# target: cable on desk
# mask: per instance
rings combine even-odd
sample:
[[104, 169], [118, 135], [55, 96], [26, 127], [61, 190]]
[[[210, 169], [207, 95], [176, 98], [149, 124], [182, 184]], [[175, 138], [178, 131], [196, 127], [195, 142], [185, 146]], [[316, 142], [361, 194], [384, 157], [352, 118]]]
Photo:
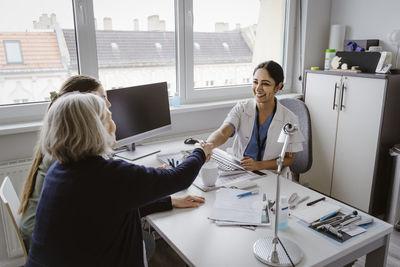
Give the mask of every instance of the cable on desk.
[[279, 238], [278, 236], [278, 240], [281, 245], [283, 248], [285, 252], [285, 253], [287, 256], [292, 266], [292, 267], [296, 267], [295, 266], [286, 249], [283, 244]]

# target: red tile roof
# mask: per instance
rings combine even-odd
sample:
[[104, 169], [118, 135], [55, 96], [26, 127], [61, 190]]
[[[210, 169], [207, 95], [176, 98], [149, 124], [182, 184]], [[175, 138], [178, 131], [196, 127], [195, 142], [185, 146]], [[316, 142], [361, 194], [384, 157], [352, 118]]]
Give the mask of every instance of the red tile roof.
[[[57, 69], [62, 68], [62, 63], [55, 32], [0, 32], [0, 70], [42, 69], [57, 68]], [[5, 40], [15, 41], [16, 40], [20, 41], [22, 53], [23, 63], [21, 64], [7, 64], [4, 45]]]

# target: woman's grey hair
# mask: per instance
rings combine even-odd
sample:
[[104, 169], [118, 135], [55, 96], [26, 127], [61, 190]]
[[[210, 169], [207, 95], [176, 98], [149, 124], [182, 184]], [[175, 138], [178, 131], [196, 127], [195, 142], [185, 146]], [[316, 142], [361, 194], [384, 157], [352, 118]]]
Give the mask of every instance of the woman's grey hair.
[[111, 151], [111, 146], [115, 139], [107, 132], [108, 126], [106, 120], [108, 111], [104, 100], [95, 94], [85, 93], [68, 93], [58, 98], [50, 108], [44, 119], [41, 134], [42, 151], [49, 154], [62, 163], [69, 163], [78, 161], [92, 156], [101, 155], [105, 155]]

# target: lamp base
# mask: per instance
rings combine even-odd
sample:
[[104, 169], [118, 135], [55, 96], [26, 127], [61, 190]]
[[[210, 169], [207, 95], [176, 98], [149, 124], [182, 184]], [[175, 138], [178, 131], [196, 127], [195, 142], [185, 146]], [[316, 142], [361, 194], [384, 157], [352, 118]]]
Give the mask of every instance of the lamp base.
[[[260, 239], [255, 242], [253, 246], [253, 251], [256, 258], [262, 262], [271, 266], [291, 266], [291, 263], [284, 250], [280, 243], [277, 244], [277, 248], [278, 256], [277, 260], [273, 262], [271, 258], [274, 246], [272, 241], [275, 237], [269, 236], [268, 237]], [[279, 238], [285, 247], [294, 265], [296, 265], [300, 262], [303, 257], [303, 253], [299, 246], [293, 242], [289, 240], [284, 238]]]

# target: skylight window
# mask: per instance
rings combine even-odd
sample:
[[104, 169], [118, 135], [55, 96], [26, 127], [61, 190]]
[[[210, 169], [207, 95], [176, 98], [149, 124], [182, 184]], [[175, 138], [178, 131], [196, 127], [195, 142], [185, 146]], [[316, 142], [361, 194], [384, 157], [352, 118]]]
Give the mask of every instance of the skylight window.
[[118, 50], [119, 48], [118, 44], [114, 42], [111, 43], [111, 48], [114, 50]]
[[158, 42], [157, 43], [156, 41], [155, 46], [157, 49], [157, 50], [161, 50], [162, 48], [162, 44]]
[[4, 47], [6, 56], [7, 64], [22, 64], [23, 62], [22, 54], [21, 45], [19, 40], [5, 40], [4, 43]]
[[229, 45], [227, 44], [229, 43], [223, 42], [222, 45], [226, 51], [229, 51], [230, 49]]

